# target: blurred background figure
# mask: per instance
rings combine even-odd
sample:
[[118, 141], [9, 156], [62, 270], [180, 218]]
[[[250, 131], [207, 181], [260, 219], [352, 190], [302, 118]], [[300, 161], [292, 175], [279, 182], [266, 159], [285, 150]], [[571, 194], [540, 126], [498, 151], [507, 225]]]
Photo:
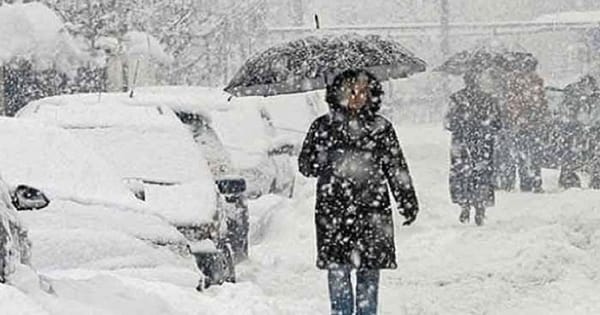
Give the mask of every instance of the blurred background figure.
[[450, 131], [452, 136], [450, 152], [450, 168], [449, 183], [452, 202], [459, 205], [462, 209], [459, 218], [460, 223], [467, 223], [470, 219], [471, 208], [475, 208], [475, 222], [478, 226], [483, 224], [486, 208], [494, 205], [495, 197], [493, 181], [494, 173], [494, 165], [493, 161], [495, 137], [500, 127], [498, 103], [491, 95], [482, 90], [481, 83], [486, 82], [479, 73], [472, 71], [464, 75], [465, 88], [451, 95], [449, 107], [445, 122], [445, 128]]
[[503, 90], [500, 97], [503, 125], [503, 129], [499, 136], [498, 149], [501, 154], [496, 161], [497, 165], [496, 188], [509, 191], [513, 190], [516, 183], [516, 176], [518, 172], [520, 190], [524, 192], [543, 192], [542, 185], [541, 168], [542, 164], [541, 155], [544, 124], [547, 120], [549, 113], [548, 106], [544, 92], [544, 83], [542, 78], [535, 72], [535, 68], [507, 72], [502, 76]]
[[561, 140], [561, 151], [559, 185], [564, 188], [582, 187], [581, 180], [575, 171], [582, 170], [587, 171], [590, 175], [589, 188], [600, 189], [600, 165], [597, 157], [599, 150], [597, 143], [600, 138], [600, 98], [597, 77], [591, 73], [582, 77], [577, 81], [566, 86], [563, 92], [563, 97], [559, 107], [559, 125]]

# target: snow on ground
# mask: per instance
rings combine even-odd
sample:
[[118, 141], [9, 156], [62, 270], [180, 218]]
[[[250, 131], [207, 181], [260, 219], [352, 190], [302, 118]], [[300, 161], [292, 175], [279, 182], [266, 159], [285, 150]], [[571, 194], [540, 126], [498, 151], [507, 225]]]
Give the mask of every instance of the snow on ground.
[[2, 305], [2, 314], [7, 315], [48, 315], [48, 313], [39, 305], [23, 292], [12, 286], [0, 284], [0, 305]]
[[[600, 264], [600, 192], [588, 190], [559, 191], [556, 184], [557, 172], [545, 172], [546, 194], [500, 193], [496, 207], [489, 210], [486, 225], [482, 227], [458, 224], [458, 209], [449, 202], [447, 183], [449, 138], [438, 126], [401, 126], [398, 131], [421, 201], [422, 209], [416, 224], [410, 227], [400, 227], [401, 218], [396, 216], [396, 237], [399, 268], [383, 272], [380, 293], [380, 314], [600, 314]], [[158, 314], [328, 314], [329, 306], [325, 272], [316, 269], [314, 262], [315, 250], [313, 216], [314, 194], [314, 180], [298, 179], [295, 199], [289, 200], [269, 195], [250, 202], [252, 243], [249, 260], [238, 266], [238, 283], [211, 288], [201, 293], [195, 292], [189, 276], [183, 271], [165, 266], [157, 268], [126, 268], [111, 270], [54, 270], [44, 275], [51, 279], [56, 292], [54, 296], [32, 293], [12, 299], [10, 289], [0, 287], [0, 299], [11, 299], [10, 305], [25, 304], [33, 310], [32, 314], [43, 314], [36, 305], [40, 305], [50, 314], [124, 314], [131, 313]]]
[[[526, 193], [499, 193], [497, 207], [489, 210], [486, 225], [480, 228], [470, 225], [465, 226], [458, 223], [458, 208], [449, 203], [447, 180], [449, 138], [438, 126], [405, 126], [397, 129], [410, 166], [422, 207], [417, 223], [411, 227], [400, 227], [401, 218], [396, 217], [396, 230], [398, 270], [383, 271], [380, 298], [380, 314], [592, 314], [600, 312], [600, 266], [597, 262], [600, 256], [600, 194], [596, 191], [575, 190], [560, 192], [556, 187], [556, 172], [546, 172], [546, 188], [549, 192], [541, 195]], [[253, 238], [262, 240], [251, 248], [251, 260], [240, 267], [240, 279], [258, 284], [268, 295], [277, 301], [279, 314], [328, 314], [326, 274], [314, 266], [315, 247], [313, 217], [314, 183], [311, 179], [298, 188], [296, 198], [287, 205], [283, 203], [278, 211], [267, 211], [271, 216], [269, 225], [254, 225]], [[273, 209], [273, 203], [265, 202], [267, 208]]]

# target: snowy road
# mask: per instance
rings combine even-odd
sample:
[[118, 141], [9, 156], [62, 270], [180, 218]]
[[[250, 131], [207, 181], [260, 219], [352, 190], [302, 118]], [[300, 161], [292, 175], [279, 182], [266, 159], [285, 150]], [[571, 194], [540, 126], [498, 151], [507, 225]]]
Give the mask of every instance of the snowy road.
[[[588, 190], [559, 191], [556, 186], [556, 174], [550, 171], [544, 173], [546, 194], [514, 193], [502, 193], [497, 196], [497, 206], [488, 212], [488, 219], [484, 227], [466, 226], [458, 224], [458, 209], [449, 202], [447, 183], [448, 136], [437, 125], [399, 128], [399, 134], [423, 208], [415, 226], [400, 227], [400, 218], [396, 217], [396, 238], [399, 269], [383, 272], [380, 305], [380, 314], [600, 314], [600, 308], [600, 202], [600, 192]], [[249, 281], [258, 286], [268, 301], [264, 301], [277, 314], [329, 314], [325, 272], [317, 270], [314, 265], [315, 241], [312, 215], [314, 190], [312, 181], [304, 181], [295, 200], [274, 208], [275, 213], [269, 223], [260, 229], [260, 238], [251, 249], [251, 261], [239, 267], [241, 282]]]
[[[556, 186], [556, 173], [545, 172], [545, 194], [505, 193], [497, 195], [497, 206], [489, 211], [486, 225], [482, 227], [459, 225], [458, 209], [449, 202], [447, 182], [448, 136], [437, 126], [406, 126], [398, 129], [421, 203], [421, 212], [415, 226], [400, 227], [401, 218], [396, 216], [396, 239], [399, 269], [383, 272], [380, 294], [380, 314], [600, 314], [600, 192], [589, 190], [559, 191]], [[326, 272], [317, 270], [314, 264], [315, 246], [313, 218], [314, 182], [300, 178], [295, 199], [287, 200], [269, 195], [251, 203], [251, 247], [250, 260], [238, 266], [238, 283], [212, 287], [201, 293], [195, 292], [196, 276], [188, 270], [171, 266], [109, 270], [39, 270], [51, 283], [56, 292], [50, 295], [33, 288], [18, 291], [12, 287], [0, 285], [0, 302], [3, 306], [2, 314], [41, 314], [45, 315], [114, 314], [248, 315], [329, 314]]]

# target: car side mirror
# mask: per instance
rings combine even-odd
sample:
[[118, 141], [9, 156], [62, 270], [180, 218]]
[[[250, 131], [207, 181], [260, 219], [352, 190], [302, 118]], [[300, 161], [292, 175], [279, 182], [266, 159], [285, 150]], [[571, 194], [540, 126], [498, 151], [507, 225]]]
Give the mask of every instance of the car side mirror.
[[234, 177], [230, 178], [225, 178], [216, 180], [216, 184], [220, 193], [228, 195], [237, 195], [241, 194], [246, 191], [246, 182], [244, 178], [238, 177]]
[[48, 206], [50, 202], [48, 198], [44, 194], [44, 193], [37, 189], [29, 186], [23, 185], [19, 185], [14, 191], [12, 195], [12, 202], [17, 211], [30, 210], [37, 210], [42, 209]]
[[132, 178], [128, 178], [123, 181], [126, 187], [133, 193], [136, 198], [142, 201], [145, 201], [146, 199], [145, 189], [143, 181], [138, 179]]

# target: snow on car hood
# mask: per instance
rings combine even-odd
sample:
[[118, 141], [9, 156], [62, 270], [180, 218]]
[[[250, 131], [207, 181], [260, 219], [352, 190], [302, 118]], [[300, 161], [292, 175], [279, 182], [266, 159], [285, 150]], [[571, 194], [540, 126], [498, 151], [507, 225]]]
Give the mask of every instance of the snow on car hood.
[[75, 200], [86, 203], [111, 204], [140, 209], [144, 207], [123, 184], [111, 166], [84, 145], [78, 139], [62, 129], [44, 125], [35, 122], [9, 118], [0, 118], [0, 171], [5, 181], [12, 186], [23, 184], [35, 187], [43, 191], [51, 199], [62, 199]]
[[31, 104], [18, 114], [22, 117], [34, 119], [61, 126], [79, 139], [115, 168], [121, 179], [136, 180], [144, 183], [147, 203], [152, 210], [168, 219], [171, 223], [182, 225], [197, 225], [211, 221], [216, 211], [216, 188], [207, 163], [191, 134], [168, 107], [149, 107], [127, 106], [111, 103], [79, 104], [72, 103], [73, 97], [65, 97], [64, 104], [60, 107], [61, 97], [57, 97]]

